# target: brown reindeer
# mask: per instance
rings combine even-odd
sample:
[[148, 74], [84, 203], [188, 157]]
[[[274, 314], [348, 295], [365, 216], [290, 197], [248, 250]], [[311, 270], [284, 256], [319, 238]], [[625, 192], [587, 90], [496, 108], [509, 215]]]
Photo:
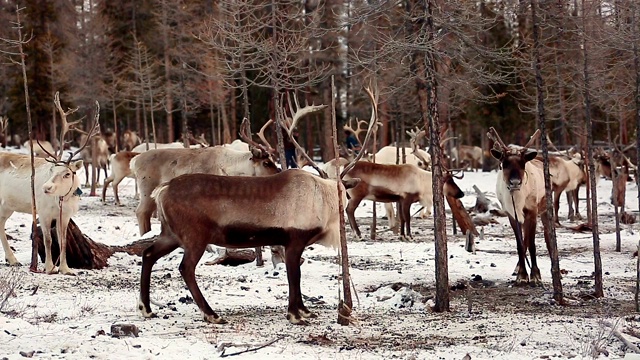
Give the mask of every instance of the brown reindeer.
[[[539, 130], [535, 132], [526, 145], [522, 148], [508, 147], [500, 137], [492, 126], [486, 136], [495, 142], [491, 152], [493, 157], [500, 161], [502, 170], [498, 174], [496, 185], [496, 194], [503, 208], [507, 213], [515, 235], [519, 260], [515, 270], [517, 274], [516, 285], [529, 284], [529, 277], [525, 264], [525, 256], [528, 248], [531, 258], [531, 284], [536, 285], [541, 285], [540, 271], [537, 265], [536, 257], [535, 236], [538, 213], [542, 216], [549, 216], [546, 211], [545, 189], [542, 162], [536, 160], [537, 150], [527, 149], [536, 139], [539, 135]], [[549, 240], [545, 232], [545, 241], [549, 250]], [[524, 238], [520, 227], [524, 225]]]
[[[300, 258], [306, 246], [316, 243], [333, 247], [339, 247], [340, 217], [336, 181], [323, 179], [303, 170], [293, 169], [271, 176], [251, 177], [220, 176], [204, 174], [190, 174], [177, 177], [157, 188], [152, 195], [158, 205], [158, 214], [162, 229], [158, 238], [143, 254], [139, 308], [145, 317], [153, 316], [150, 306], [149, 292], [151, 272], [154, 263], [161, 257], [180, 247], [185, 250], [179, 269], [194, 299], [204, 316], [205, 321], [221, 324], [226, 322], [213, 311], [203, 296], [196, 282], [195, 269], [208, 243], [229, 248], [242, 248], [272, 245], [284, 246], [289, 292], [288, 320], [293, 324], [305, 324], [305, 318], [316, 317], [303, 304], [300, 288]], [[351, 186], [358, 181], [346, 182], [345, 187]]]

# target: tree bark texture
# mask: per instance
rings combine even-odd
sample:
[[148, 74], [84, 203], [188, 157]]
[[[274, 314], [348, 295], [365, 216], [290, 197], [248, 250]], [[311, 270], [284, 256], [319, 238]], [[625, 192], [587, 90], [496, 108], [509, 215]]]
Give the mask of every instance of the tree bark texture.
[[543, 154], [543, 166], [545, 186], [546, 210], [542, 215], [543, 229], [545, 240], [551, 261], [551, 271], [554, 293], [553, 297], [559, 303], [563, 303], [563, 295], [557, 245], [557, 240], [554, 222], [554, 210], [549, 167], [549, 160], [547, 144], [546, 116], [544, 104], [545, 89], [544, 80], [541, 73], [539, 33], [540, 31], [538, 21], [536, 15], [537, 1], [531, 0], [531, 11], [533, 30], [533, 55], [536, 83], [538, 124], [541, 132], [540, 136]]

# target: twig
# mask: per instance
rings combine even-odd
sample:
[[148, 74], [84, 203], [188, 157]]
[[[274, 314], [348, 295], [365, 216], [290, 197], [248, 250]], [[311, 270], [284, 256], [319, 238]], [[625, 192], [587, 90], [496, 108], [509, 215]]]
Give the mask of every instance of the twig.
[[256, 351], [271, 345], [280, 340], [286, 336], [280, 336], [275, 339], [257, 346], [256, 347], [250, 348], [240, 351], [234, 353], [226, 354], [225, 353], [226, 348], [231, 347], [241, 347], [245, 346], [248, 347], [253, 346], [250, 344], [245, 344], [223, 343], [218, 346], [218, 351], [222, 351], [219, 357], [225, 357], [234, 356], [253, 351]]
[[631, 342], [614, 327], [614, 325], [607, 321], [602, 321], [602, 324], [606, 327], [608, 327], [612, 329], [612, 334], [616, 336], [618, 339], [622, 341], [627, 348], [634, 352], [638, 354], [640, 354], [640, 349], [636, 345]]

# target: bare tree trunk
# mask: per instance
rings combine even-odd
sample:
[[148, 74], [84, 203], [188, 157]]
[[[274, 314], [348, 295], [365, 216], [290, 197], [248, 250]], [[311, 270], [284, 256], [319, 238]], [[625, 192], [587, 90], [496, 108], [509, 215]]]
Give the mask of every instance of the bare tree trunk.
[[546, 125], [546, 114], [544, 104], [545, 93], [544, 92], [545, 86], [541, 71], [539, 32], [539, 26], [536, 14], [537, 6], [537, 0], [531, 0], [531, 12], [533, 27], [533, 55], [536, 84], [538, 126], [542, 132], [540, 136], [544, 162], [543, 166], [545, 186], [546, 210], [542, 217], [545, 240], [551, 261], [551, 270], [554, 292], [553, 298], [560, 304], [564, 303], [559, 263], [555, 228], [554, 221], [554, 209], [549, 168], [549, 162]]
[[[343, 196], [340, 177], [336, 183], [338, 194], [338, 208], [340, 223], [341, 264], [342, 274], [342, 280], [344, 299], [340, 301], [338, 308], [338, 317], [337, 322], [342, 325], [349, 325], [353, 304], [350, 285], [351, 283], [349, 267], [349, 262], [347, 242], [345, 229], [344, 212]], [[336, 105], [335, 101], [336, 97], [333, 93], [335, 90], [334, 77], [332, 74], [331, 81], [332, 100], [331, 105], [331, 122], [333, 150], [336, 167], [336, 174], [340, 174], [338, 158], [339, 154], [338, 150], [337, 129], [335, 109]]]
[[[331, 139], [333, 131], [332, 113], [336, 110], [328, 108], [324, 110], [324, 116], [322, 122], [322, 134], [323, 144], [321, 145], [322, 159], [325, 162], [336, 157], [336, 154]], [[332, 89], [326, 87], [323, 92], [323, 103], [332, 103]]]
[[[638, 161], [640, 162], [640, 51], [638, 50], [639, 44], [638, 36], [633, 38], [633, 53], [634, 59], [635, 79], [636, 85], [634, 90], [635, 106], [636, 132], [636, 152]], [[636, 6], [636, 2], [631, 2], [632, 9], [631, 20], [632, 22], [631, 33], [637, 35], [640, 29], [638, 25], [639, 16]], [[638, 210], [640, 213], [640, 176], [636, 175], [636, 182], [638, 189]]]
[[[372, 222], [370, 230], [370, 236], [371, 240], [375, 240], [376, 238], [377, 224], [377, 218], [376, 201], [373, 201], [372, 216]], [[372, 141], [373, 141], [372, 146], [372, 162], [374, 163], [376, 162], [375, 155], [377, 151], [377, 131], [376, 131], [371, 135], [373, 136]], [[335, 126], [335, 121], [334, 124]], [[334, 132], [336, 131], [335, 129]]]
[[[169, 22], [167, 12], [168, 3], [165, 1], [161, 1], [162, 11], [162, 35], [164, 58], [165, 92], [166, 90], [165, 99], [166, 117], [167, 127], [168, 143], [174, 142], [174, 133], [175, 133], [173, 121], [173, 99], [171, 77], [171, 60], [169, 54], [170, 46], [168, 32]], [[154, 131], [154, 140], [156, 140], [155, 133]]]
[[593, 128], [591, 116], [591, 105], [590, 86], [588, 54], [588, 44], [586, 36], [587, 26], [587, 21], [585, 11], [585, 0], [582, 0], [582, 6], [583, 10], [582, 19], [582, 44], [583, 66], [583, 92], [585, 112], [585, 117], [587, 141], [587, 151], [589, 162], [589, 170], [591, 197], [591, 225], [593, 238], [594, 258], [594, 272], [595, 282], [594, 297], [604, 297], [603, 289], [602, 266], [600, 251], [598, 221], [597, 198], [597, 192], [595, 178], [595, 167], [594, 162], [590, 160], [593, 159]]
[[[22, 33], [22, 25], [20, 17], [20, 12], [22, 9], [16, 4], [16, 28], [18, 32], [18, 39], [16, 42], [20, 56], [20, 64], [22, 72], [26, 110], [27, 114], [30, 151], [31, 179], [30, 183], [32, 204], [32, 223], [35, 227], [37, 223], [37, 214], [35, 198], [35, 177], [34, 154], [33, 150], [34, 142], [32, 119], [30, 109], [28, 81], [26, 70], [25, 55], [23, 48], [24, 43]], [[38, 262], [37, 255], [37, 244], [32, 238], [32, 254], [31, 258], [30, 271], [37, 272], [37, 266]]]

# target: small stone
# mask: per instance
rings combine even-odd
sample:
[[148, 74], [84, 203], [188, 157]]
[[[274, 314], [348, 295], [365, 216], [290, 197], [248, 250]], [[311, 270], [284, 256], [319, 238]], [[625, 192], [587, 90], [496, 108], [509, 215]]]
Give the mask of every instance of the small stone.
[[111, 327], [111, 336], [115, 338], [130, 337], [138, 337], [139, 331], [136, 325], [130, 324], [112, 324]]

